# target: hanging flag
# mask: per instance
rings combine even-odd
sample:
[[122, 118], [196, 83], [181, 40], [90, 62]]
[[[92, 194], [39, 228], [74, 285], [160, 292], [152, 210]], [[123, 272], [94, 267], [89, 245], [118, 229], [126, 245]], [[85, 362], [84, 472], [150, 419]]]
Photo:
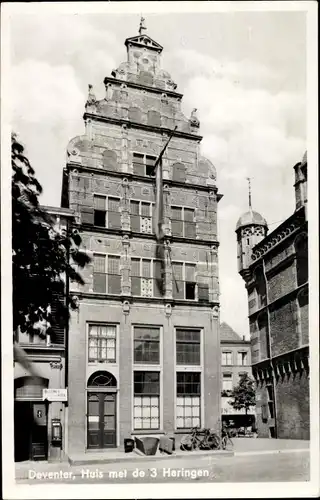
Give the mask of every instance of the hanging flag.
[[155, 163], [156, 189], [156, 203], [155, 208], [154, 229], [156, 237], [158, 242], [162, 240], [164, 235], [163, 231], [164, 215], [163, 206], [164, 208], [163, 193], [163, 187], [162, 164], [162, 158], [167, 147], [174, 133], [177, 128], [177, 125], [172, 131], [167, 141]]

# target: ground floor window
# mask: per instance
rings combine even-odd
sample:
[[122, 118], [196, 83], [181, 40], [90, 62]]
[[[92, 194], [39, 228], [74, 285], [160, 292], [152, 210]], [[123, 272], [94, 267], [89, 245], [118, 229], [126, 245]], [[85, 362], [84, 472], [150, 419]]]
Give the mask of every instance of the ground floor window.
[[200, 427], [201, 423], [200, 412], [201, 390], [201, 374], [197, 372], [177, 372], [177, 388], [176, 411], [176, 428], [180, 429], [195, 427]]
[[134, 371], [134, 429], [138, 430], [141, 429], [160, 429], [160, 412], [159, 408], [160, 390], [160, 373], [151, 371]]

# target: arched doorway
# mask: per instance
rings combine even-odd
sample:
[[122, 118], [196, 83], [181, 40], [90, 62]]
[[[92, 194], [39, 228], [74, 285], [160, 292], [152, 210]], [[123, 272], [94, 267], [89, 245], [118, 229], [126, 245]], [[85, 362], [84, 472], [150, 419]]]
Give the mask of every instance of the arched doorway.
[[88, 380], [87, 419], [87, 447], [90, 449], [113, 448], [117, 446], [117, 441], [116, 437], [117, 433], [116, 419], [117, 393], [117, 380], [113, 375], [105, 371], [98, 371], [91, 375]]
[[15, 379], [14, 384], [15, 397], [14, 400], [14, 431], [15, 453], [15, 462], [30, 460], [46, 460], [48, 447], [47, 432], [47, 406], [42, 397], [43, 389], [48, 387], [48, 379], [28, 376]]

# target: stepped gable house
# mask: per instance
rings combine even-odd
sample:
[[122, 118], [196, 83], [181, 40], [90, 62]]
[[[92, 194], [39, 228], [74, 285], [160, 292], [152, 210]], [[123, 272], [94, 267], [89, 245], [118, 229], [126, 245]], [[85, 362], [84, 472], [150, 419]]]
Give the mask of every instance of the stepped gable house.
[[[166, 432], [179, 434], [197, 425], [219, 429], [220, 421], [220, 370], [217, 204], [221, 196], [218, 192], [215, 166], [200, 154], [199, 120], [194, 109], [190, 117], [186, 117], [181, 110], [182, 96], [168, 72], [161, 68], [162, 46], [147, 35], [142, 21], [138, 35], [125, 40], [127, 59], [104, 80], [105, 98], [97, 99], [90, 84], [84, 117], [85, 134], [71, 140], [67, 149], [67, 163], [63, 179], [62, 204], [78, 213], [83, 243], [92, 257], [92, 264], [85, 273], [86, 286], [71, 291], [79, 298], [79, 310], [72, 316], [69, 339], [69, 456], [89, 450], [123, 446], [123, 439], [138, 435], [160, 435]], [[156, 206], [155, 162], [174, 127], [174, 134], [162, 158], [163, 241], [158, 242], [153, 231]]]
[[272, 232], [267, 234], [268, 229], [266, 220], [251, 208], [239, 220], [236, 227], [238, 246], [238, 269], [245, 282], [248, 295], [249, 319], [250, 324], [253, 374], [257, 382], [257, 419], [258, 433], [260, 437], [274, 437], [292, 439], [309, 439], [309, 385], [308, 284], [308, 238], [307, 205], [307, 153], [301, 161], [295, 165], [295, 195], [296, 205], [295, 212]]

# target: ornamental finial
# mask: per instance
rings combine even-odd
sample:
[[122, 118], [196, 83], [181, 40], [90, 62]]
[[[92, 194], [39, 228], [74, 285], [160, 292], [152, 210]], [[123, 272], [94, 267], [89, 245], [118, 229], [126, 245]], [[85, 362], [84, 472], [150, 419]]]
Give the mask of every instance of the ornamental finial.
[[139, 30], [139, 34], [142, 35], [144, 30], [145, 32], [147, 29], [145, 23], [145, 18], [142, 16], [141, 15]]

